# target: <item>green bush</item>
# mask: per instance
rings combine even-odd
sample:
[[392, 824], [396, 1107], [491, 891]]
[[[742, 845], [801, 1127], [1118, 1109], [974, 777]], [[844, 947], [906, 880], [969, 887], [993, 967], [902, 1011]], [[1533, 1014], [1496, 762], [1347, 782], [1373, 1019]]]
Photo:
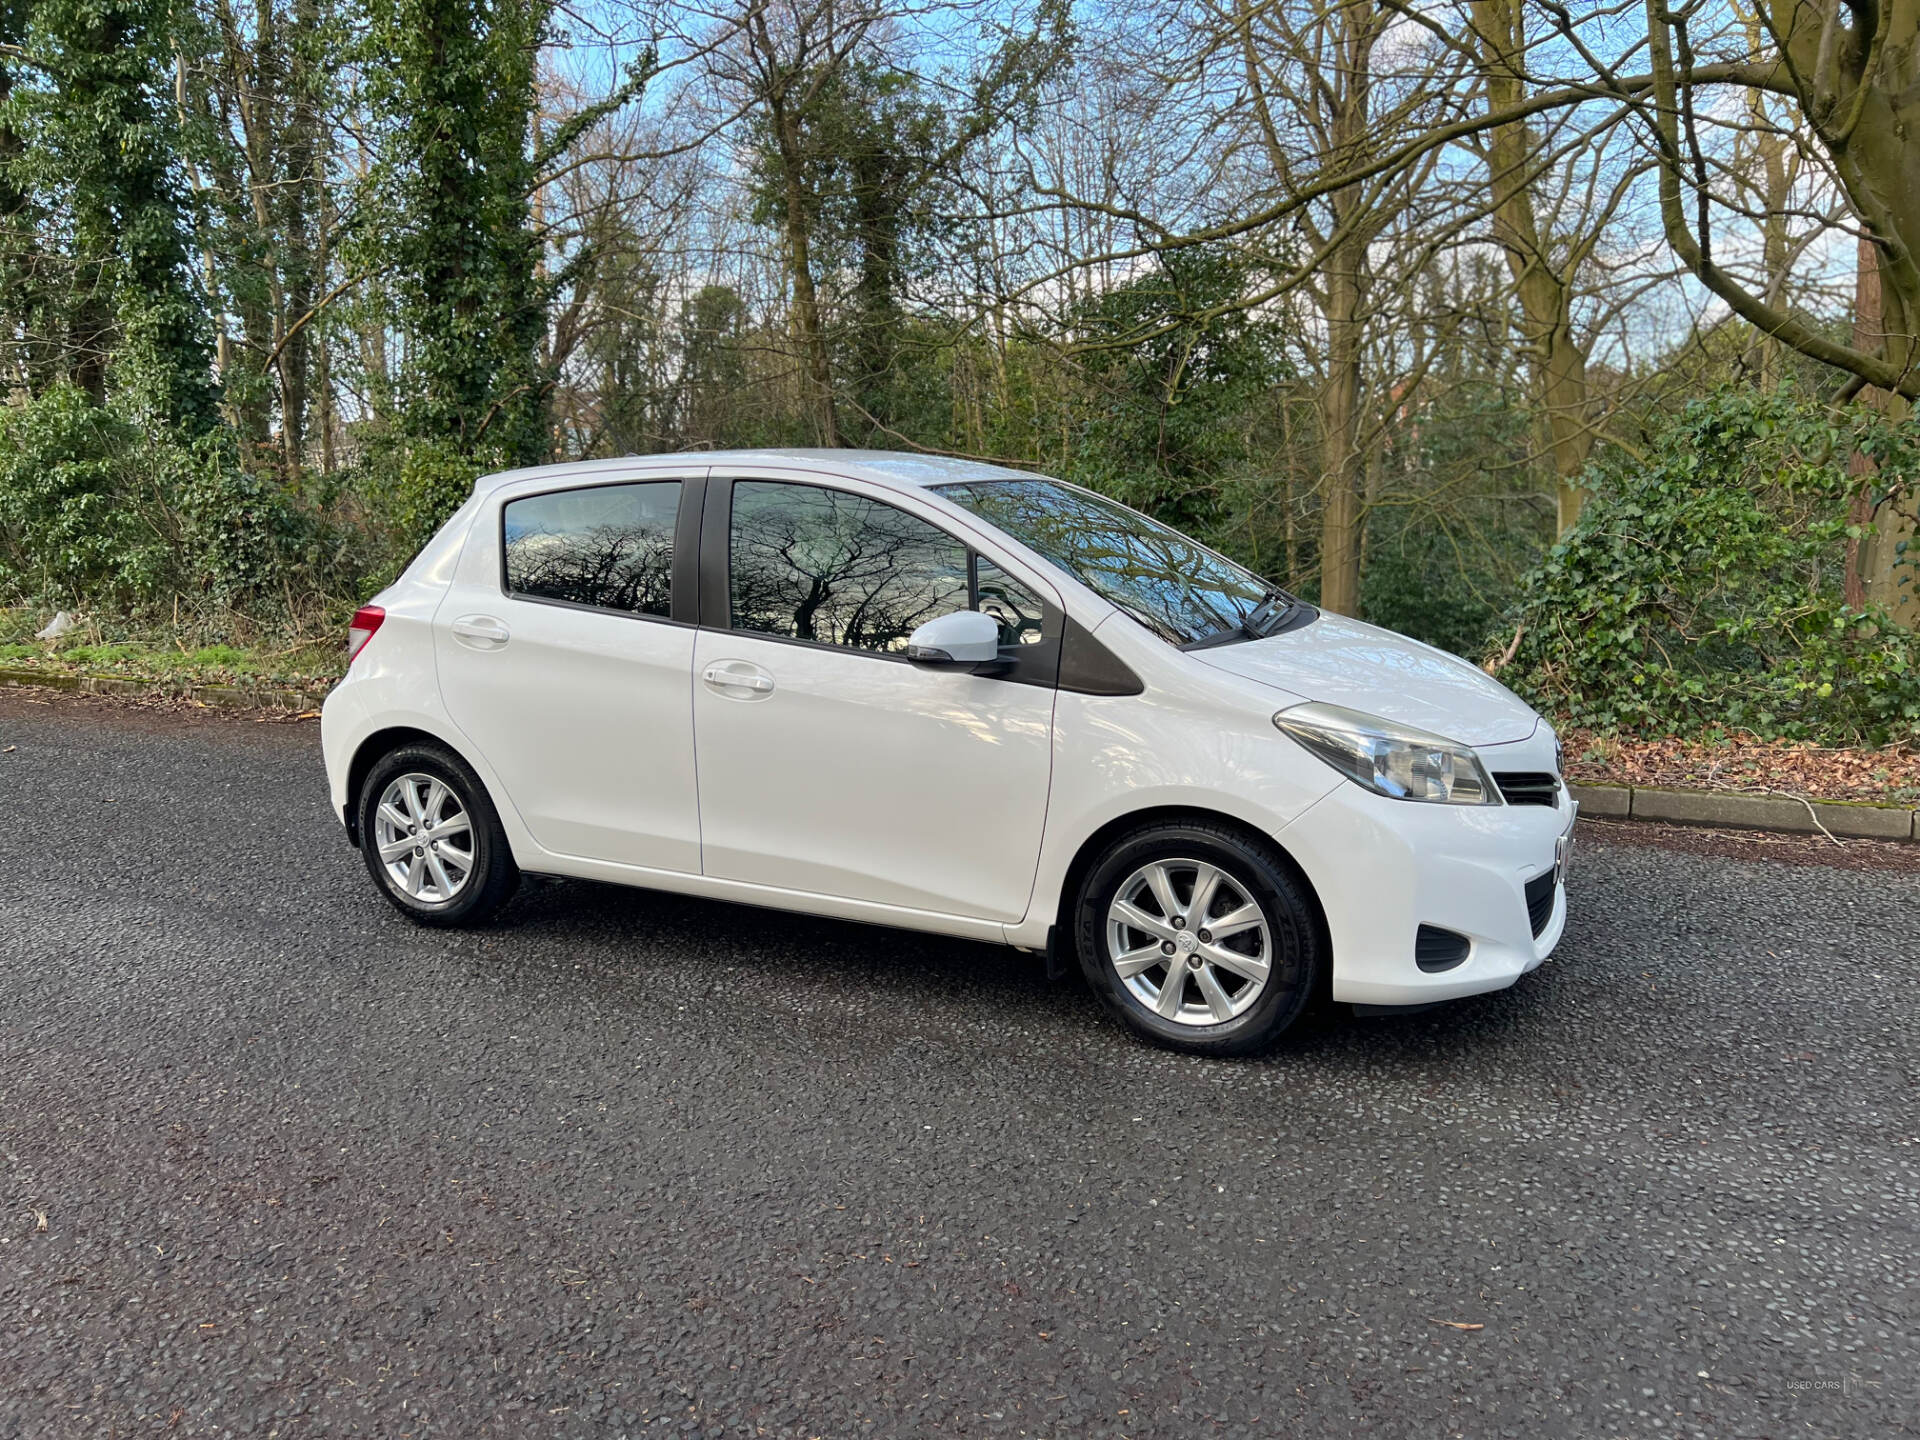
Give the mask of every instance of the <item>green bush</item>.
[[450, 441], [436, 442], [418, 441], [401, 453], [397, 467], [393, 512], [406, 554], [400, 557], [402, 563], [419, 549], [471, 494], [475, 480], [494, 466], [464, 451]]
[[124, 460], [143, 446], [138, 429], [112, 413], [90, 405], [82, 391], [62, 384], [25, 405], [0, 408], [0, 588], [11, 598], [40, 598], [64, 604], [92, 594], [117, 599], [156, 589], [167, 562], [165, 538], [140, 524]]
[[252, 474], [240, 464], [229, 433], [217, 432], [190, 440], [144, 431], [111, 408], [96, 407], [73, 386], [57, 385], [24, 404], [0, 407], [0, 603], [86, 606], [121, 614], [168, 611], [264, 614], [341, 603], [354, 596], [363, 569], [350, 533], [319, 511], [296, 503], [273, 478]]
[[1843, 594], [1849, 499], [1861, 482], [1848, 468], [1855, 453], [1871, 457], [1884, 484], [1909, 483], [1920, 470], [1920, 426], [1889, 424], [1868, 410], [1845, 415], [1785, 396], [1731, 392], [1691, 404], [1641, 462], [1619, 458], [1587, 476], [1593, 494], [1578, 523], [1526, 580], [1520, 600], [1490, 644], [1497, 654], [1520, 628], [1518, 649], [1500, 677], [1528, 699], [1579, 725], [1646, 732], [1743, 731], [1762, 736], [1851, 743], [1920, 737], [1920, 638], [1874, 611], [1849, 608]]

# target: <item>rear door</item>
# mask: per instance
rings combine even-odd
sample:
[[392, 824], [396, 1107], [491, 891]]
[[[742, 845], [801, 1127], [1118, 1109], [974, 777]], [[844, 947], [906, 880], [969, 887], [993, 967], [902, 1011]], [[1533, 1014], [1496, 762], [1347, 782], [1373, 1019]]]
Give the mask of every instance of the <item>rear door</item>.
[[451, 717], [504, 783], [508, 798], [539, 845], [557, 854], [676, 872], [699, 873], [700, 851], [691, 708], [694, 556], [703, 479], [695, 475], [529, 481], [507, 488], [481, 513], [434, 623], [440, 690]]
[[[1058, 647], [1047, 642], [1042, 615], [1059, 624], [1057, 595], [989, 561], [983, 590], [979, 555], [933, 520], [855, 483], [716, 479], [709, 481], [702, 561], [702, 623], [694, 658], [694, 711], [705, 873], [718, 878], [967, 917], [1011, 921], [1023, 917], [1031, 893], [1047, 802]], [[998, 616], [1013, 664], [999, 679], [916, 666], [901, 652], [918, 623], [977, 603]]]

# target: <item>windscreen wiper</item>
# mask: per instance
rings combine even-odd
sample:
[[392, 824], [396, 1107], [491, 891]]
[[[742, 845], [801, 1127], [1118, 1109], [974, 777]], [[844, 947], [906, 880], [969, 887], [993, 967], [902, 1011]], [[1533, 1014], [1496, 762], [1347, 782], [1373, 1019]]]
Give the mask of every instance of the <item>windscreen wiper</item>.
[[1268, 590], [1259, 603], [1240, 620], [1240, 628], [1251, 639], [1265, 638], [1270, 632], [1269, 625], [1285, 617], [1296, 603], [1292, 597], [1277, 588]]

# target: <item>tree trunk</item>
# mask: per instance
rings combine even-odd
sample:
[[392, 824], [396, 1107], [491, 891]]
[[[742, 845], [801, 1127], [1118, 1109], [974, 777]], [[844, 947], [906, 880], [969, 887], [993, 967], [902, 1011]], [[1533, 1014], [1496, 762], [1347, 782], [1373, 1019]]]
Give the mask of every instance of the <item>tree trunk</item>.
[[[1364, 212], [1366, 198], [1360, 186], [1335, 191], [1330, 197], [1331, 225], [1321, 298], [1328, 350], [1320, 404], [1323, 486], [1320, 603], [1337, 614], [1359, 616], [1361, 605], [1364, 458], [1360, 447], [1362, 352], [1366, 332], [1365, 291], [1368, 238], [1378, 230], [1378, 216]], [[1339, 61], [1339, 84], [1326, 97], [1328, 150], [1343, 163], [1351, 163], [1366, 147], [1370, 115], [1372, 48], [1381, 35], [1374, 12], [1342, 12], [1333, 34]]]
[[1281, 468], [1282, 531], [1284, 550], [1284, 589], [1298, 590], [1299, 560], [1296, 519], [1295, 451], [1292, 424], [1293, 403], [1290, 396], [1283, 391], [1279, 408], [1281, 436], [1281, 453], [1284, 458]]
[[[1488, 154], [1493, 200], [1493, 230], [1506, 255], [1515, 282], [1536, 405], [1545, 413], [1547, 439], [1554, 471], [1557, 533], [1564, 535], [1579, 517], [1587, 493], [1577, 484], [1592, 448], [1586, 356], [1572, 334], [1570, 276], [1556, 272], [1540, 235], [1531, 200], [1532, 169], [1536, 160], [1532, 138], [1523, 122], [1496, 127], [1488, 138]], [[1491, 110], [1514, 109], [1523, 99], [1524, 28], [1520, 0], [1473, 0], [1473, 18]]]
[[[332, 344], [327, 319], [321, 317], [310, 323], [309, 352], [312, 358], [313, 396], [317, 412], [314, 423], [319, 432], [321, 473], [331, 477], [338, 463], [335, 448], [335, 410], [331, 363]], [[313, 272], [317, 280], [324, 281], [330, 272], [332, 231], [335, 218], [331, 195], [324, 175], [316, 171], [312, 179], [315, 222]]]
[[[1920, 625], [1920, 584], [1914, 561], [1920, 560], [1920, 546], [1915, 546], [1914, 495], [1895, 496], [1878, 505], [1877, 470], [1867, 456], [1854, 454], [1849, 468], [1861, 480], [1848, 519], [1866, 534], [1849, 539], [1846, 552], [1845, 599], [1849, 605], [1881, 607], [1906, 626]], [[1889, 299], [1877, 245], [1864, 237], [1858, 240], [1853, 344], [1856, 349], [1873, 354], [1889, 353], [1896, 344], [1911, 351], [1911, 333], [1903, 322], [1889, 323], [1886, 313]], [[1857, 403], [1880, 409], [1896, 421], [1904, 417], [1909, 407], [1903, 397], [1869, 387], [1862, 392]]]
[[857, 241], [860, 257], [855, 282], [854, 395], [871, 420], [862, 417], [862, 426], [897, 424], [892, 395], [897, 340], [902, 320], [898, 299], [901, 283], [899, 258], [902, 198], [912, 186], [924, 180], [880, 142], [853, 158]]
[[108, 360], [116, 342], [109, 307], [102, 296], [108, 282], [99, 266], [81, 266], [85, 279], [92, 287], [74, 308], [66, 346], [72, 357], [70, 370], [72, 381], [86, 394], [93, 407], [106, 405]]
[[800, 352], [803, 391], [816, 442], [823, 447], [838, 447], [841, 443], [834, 403], [830, 358], [820, 314], [815, 283], [812, 273], [811, 231], [800, 140], [792, 117], [780, 106], [774, 106], [771, 118], [780, 152], [784, 200], [784, 223], [789, 278], [792, 289], [791, 329]]
[[840, 441], [832, 385], [830, 361], [811, 270], [810, 237], [803, 217], [792, 193], [795, 187], [790, 183], [788, 207], [788, 262], [793, 293], [792, 326], [800, 351], [806, 397], [817, 443], [826, 447], [839, 447]]
[[1338, 246], [1328, 259], [1325, 278], [1327, 341], [1326, 373], [1319, 400], [1324, 488], [1322, 520], [1320, 604], [1339, 615], [1358, 616], [1360, 605], [1361, 456], [1359, 450], [1359, 403], [1362, 330], [1357, 244], [1350, 242]]
[[[278, 228], [283, 255], [284, 311], [280, 325], [287, 328], [301, 320], [316, 301], [318, 285], [325, 273], [316, 266], [318, 215], [323, 168], [320, 159], [326, 140], [318, 96], [324, 81], [318, 71], [322, 21], [316, 0], [295, 0], [286, 64], [286, 132], [280, 148], [283, 192], [279, 198]], [[297, 483], [304, 465], [308, 434], [314, 328], [310, 324], [280, 340], [281, 445], [288, 478]]]

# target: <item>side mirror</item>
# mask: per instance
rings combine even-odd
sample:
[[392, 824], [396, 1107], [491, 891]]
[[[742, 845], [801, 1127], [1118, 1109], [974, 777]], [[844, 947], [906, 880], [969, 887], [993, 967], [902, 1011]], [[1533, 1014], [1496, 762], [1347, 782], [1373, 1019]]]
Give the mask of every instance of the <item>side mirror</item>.
[[965, 668], [997, 661], [999, 657], [999, 625], [993, 617], [979, 611], [963, 610], [943, 615], [922, 624], [910, 635], [906, 651], [907, 658], [914, 663], [927, 666]]

